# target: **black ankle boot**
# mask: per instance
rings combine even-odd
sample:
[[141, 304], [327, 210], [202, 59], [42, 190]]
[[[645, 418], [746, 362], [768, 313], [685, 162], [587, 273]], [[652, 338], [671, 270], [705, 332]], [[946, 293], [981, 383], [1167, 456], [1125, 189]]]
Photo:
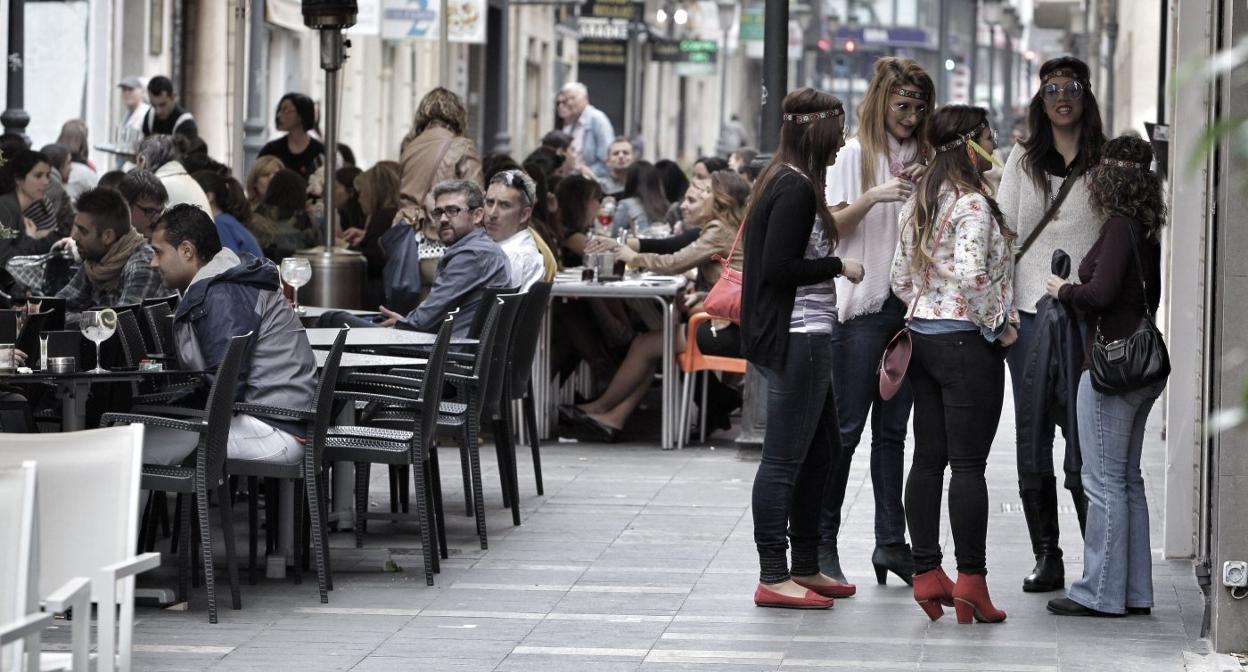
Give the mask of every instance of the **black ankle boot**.
[[1048, 592], [1064, 589], [1064, 565], [1059, 544], [1059, 530], [1057, 508], [1056, 477], [1043, 477], [1039, 489], [1020, 488], [1020, 496], [1033, 547], [1033, 552], [1037, 561], [1032, 573], [1023, 579], [1023, 591], [1028, 592]]
[[893, 572], [908, 585], [913, 585], [914, 567], [913, 555], [908, 544], [901, 543], [875, 547], [872, 558], [878, 584], [885, 585], [888, 572]]
[[826, 576], [842, 583], [848, 583], [840, 566], [838, 549], [835, 544], [821, 544], [818, 548], [818, 563], [820, 571]]

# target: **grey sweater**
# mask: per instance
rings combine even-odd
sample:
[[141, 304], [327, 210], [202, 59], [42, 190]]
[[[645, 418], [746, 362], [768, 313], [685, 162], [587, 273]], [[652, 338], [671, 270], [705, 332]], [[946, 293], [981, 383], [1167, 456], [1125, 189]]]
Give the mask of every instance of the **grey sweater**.
[[[1062, 249], [1070, 256], [1072, 268], [1078, 268], [1083, 258], [1099, 236], [1102, 220], [1091, 207], [1086, 172], [1073, 186], [1057, 213], [1016, 266], [1014, 299], [1017, 310], [1035, 314], [1037, 301], [1045, 295], [1045, 282], [1051, 274], [1051, 258], [1054, 250]], [[1016, 145], [1009, 157], [1002, 176], [997, 197], [1006, 225], [1018, 235], [1016, 245], [1020, 247], [1043, 217], [1048, 205], [1044, 192], [1038, 188], [1025, 171], [1022, 159], [1025, 152], [1021, 145]], [[1049, 175], [1051, 193], [1056, 195], [1063, 179]]]

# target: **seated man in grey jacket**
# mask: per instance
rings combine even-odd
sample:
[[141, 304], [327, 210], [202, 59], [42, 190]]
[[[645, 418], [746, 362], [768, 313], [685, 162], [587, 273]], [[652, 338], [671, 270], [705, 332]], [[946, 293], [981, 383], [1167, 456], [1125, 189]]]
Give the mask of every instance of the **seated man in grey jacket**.
[[417, 307], [405, 316], [380, 306], [381, 318], [377, 321], [351, 315], [343, 311], [329, 311], [318, 318], [319, 326], [396, 327], [432, 333], [436, 332], [449, 312], [459, 309], [452, 334], [456, 337], [465, 337], [470, 328], [481, 300], [482, 290], [486, 288], [510, 286], [510, 268], [506, 253], [489, 236], [483, 226], [485, 214], [483, 193], [476, 183], [463, 180], [448, 180], [435, 185], [432, 191], [435, 207], [429, 214], [438, 225], [438, 235], [446, 250], [437, 267], [430, 293]]
[[[174, 316], [174, 335], [179, 363], [184, 369], [215, 370], [224, 358], [231, 337], [255, 332], [255, 341], [241, 369], [238, 400], [246, 403], [305, 410], [313, 406], [317, 371], [314, 354], [297, 315], [280, 290], [277, 268], [272, 262], [222, 248], [212, 217], [196, 206], [184, 204], [172, 207], [161, 216], [153, 230], [152, 245], [156, 252], [151, 265], [158, 269], [167, 287], [184, 292]], [[227, 452], [229, 458], [293, 464], [302, 459], [305, 427], [302, 423], [236, 413], [231, 422]], [[178, 464], [194, 450], [199, 435], [175, 430], [149, 427], [145, 434], [144, 461], [152, 464]]]

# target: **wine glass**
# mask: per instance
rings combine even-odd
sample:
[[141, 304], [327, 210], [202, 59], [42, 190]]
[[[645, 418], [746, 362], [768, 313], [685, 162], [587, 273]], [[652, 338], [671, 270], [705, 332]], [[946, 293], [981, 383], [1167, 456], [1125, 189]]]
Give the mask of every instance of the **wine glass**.
[[311, 280], [312, 270], [309, 260], [302, 257], [288, 257], [282, 259], [280, 269], [281, 279], [293, 288], [293, 296], [294, 310], [302, 316], [306, 311], [299, 305], [297, 295], [299, 288], [307, 284]]
[[83, 311], [80, 318], [80, 328], [84, 336], [95, 344], [96, 352], [96, 367], [87, 373], [99, 373], [108, 372], [100, 364], [100, 344], [112, 336], [115, 332], [117, 324], [117, 315], [111, 308], [101, 310]]

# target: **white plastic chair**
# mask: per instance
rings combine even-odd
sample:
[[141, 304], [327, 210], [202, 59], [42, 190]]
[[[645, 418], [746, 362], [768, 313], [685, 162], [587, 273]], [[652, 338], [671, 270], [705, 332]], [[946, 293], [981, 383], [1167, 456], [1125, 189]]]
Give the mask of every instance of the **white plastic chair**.
[[[137, 546], [139, 494], [143, 430], [141, 426], [125, 426], [77, 432], [49, 434], [8, 434], [0, 444], [0, 467], [18, 465], [27, 460], [38, 461], [38, 489], [39, 588], [47, 610], [59, 612], [74, 606], [74, 624], [89, 624], [90, 602], [98, 603], [98, 672], [117, 670], [129, 672], [131, 665], [131, 643], [134, 615], [134, 576], [160, 565], [159, 553], [133, 554]], [[74, 670], [86, 670], [87, 635], [74, 628]], [[79, 589], [55, 589], [76, 577], [91, 577], [88, 597], [85, 579]]]
[[25, 462], [21, 466], [0, 468], [0, 582], [0, 642], [0, 670], [40, 670], [40, 639], [44, 630], [51, 626], [54, 615], [40, 612], [37, 601], [36, 474], [35, 462]]

